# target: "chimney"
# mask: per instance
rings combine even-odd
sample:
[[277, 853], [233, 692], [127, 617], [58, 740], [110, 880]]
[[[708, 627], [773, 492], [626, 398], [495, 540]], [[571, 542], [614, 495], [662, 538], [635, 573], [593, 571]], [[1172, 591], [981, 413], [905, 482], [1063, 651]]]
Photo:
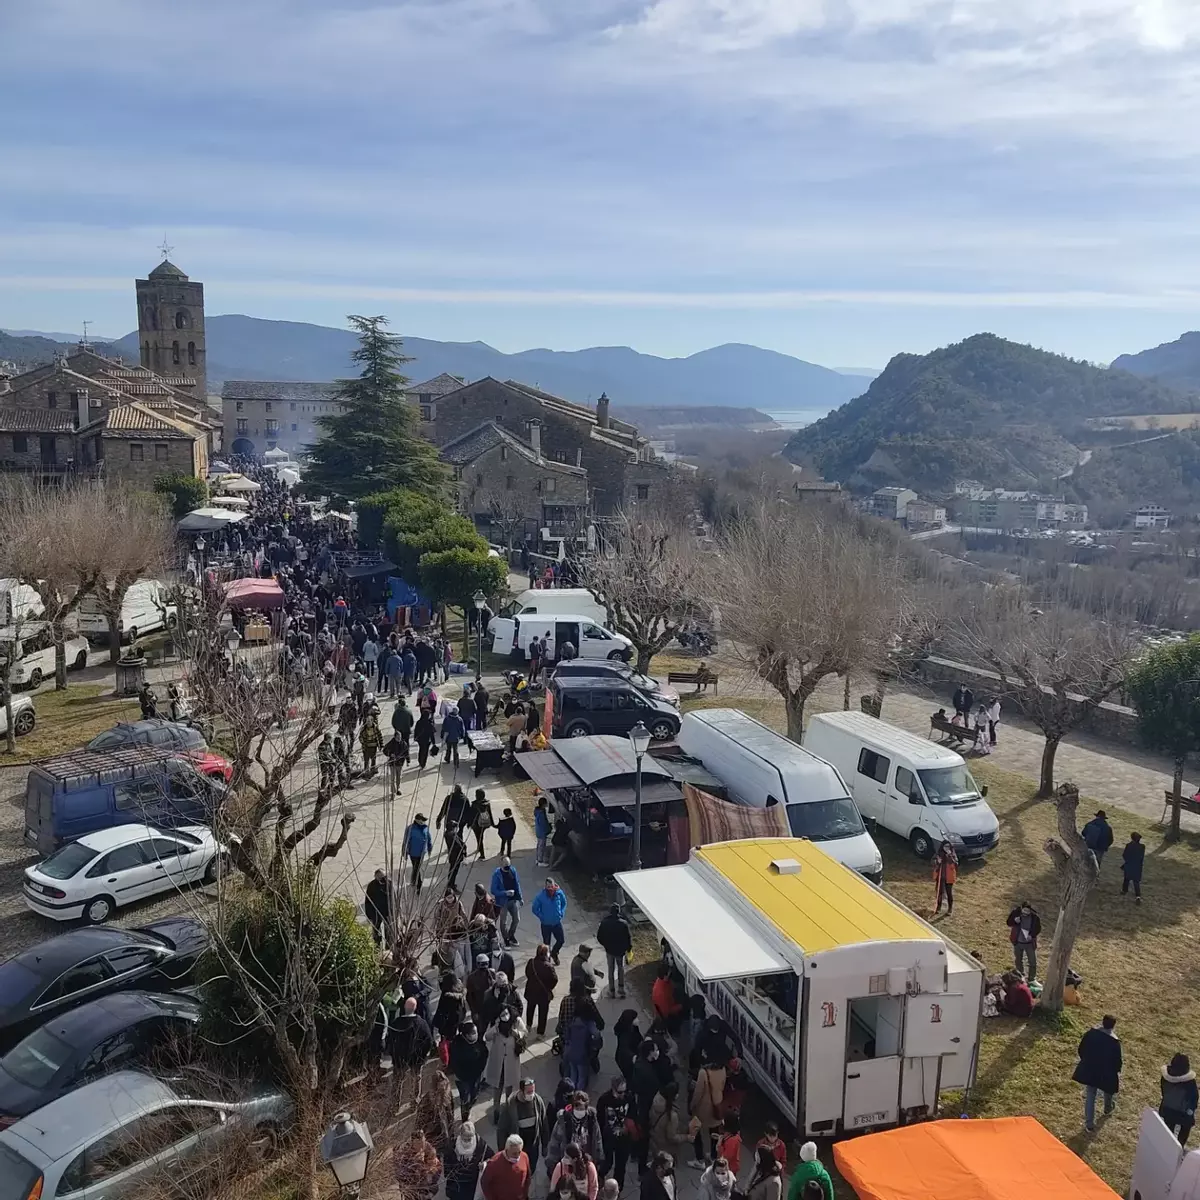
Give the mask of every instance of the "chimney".
[[597, 426], [601, 429], [609, 429], [609, 412], [610, 402], [605, 392], [601, 396], [597, 402], [596, 409]]
[[0, 367], [0, 395], [8, 393], [11, 389], [11, 374], [6, 364]]
[[582, 447], [577, 447], [575, 457], [575, 464], [577, 468], [582, 466]]
[[535, 417], [528, 422], [528, 429], [529, 441], [535, 454], [541, 457], [541, 421]]

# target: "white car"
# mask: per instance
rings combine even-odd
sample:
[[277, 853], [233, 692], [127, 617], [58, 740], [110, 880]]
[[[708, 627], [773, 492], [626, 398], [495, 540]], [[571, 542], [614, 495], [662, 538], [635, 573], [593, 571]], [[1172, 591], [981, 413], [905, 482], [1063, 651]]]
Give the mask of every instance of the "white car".
[[105, 922], [119, 908], [138, 900], [196, 882], [215, 880], [225, 849], [206, 826], [189, 825], [163, 831], [145, 824], [124, 824], [82, 836], [25, 871], [23, 895], [29, 909], [60, 922], [82, 918], [93, 925]]
[[[47, 623], [35, 622], [19, 627], [19, 643], [16, 647], [16, 660], [11, 669], [10, 684], [14, 687], [27, 685], [36, 688], [44, 679], [52, 677], [55, 671], [55, 651], [52, 632]], [[65, 639], [65, 661], [68, 669], [81, 669], [87, 666], [90, 646], [85, 637], [70, 633]], [[16, 641], [15, 627], [0, 629], [0, 654], [11, 655]]]
[[[30, 733], [34, 729], [36, 722], [36, 714], [32, 697], [25, 695], [19, 695], [13, 694], [10, 701], [13, 720], [13, 728], [15, 735], [20, 736]], [[0, 701], [0, 736], [7, 735], [7, 713], [4, 705]]]

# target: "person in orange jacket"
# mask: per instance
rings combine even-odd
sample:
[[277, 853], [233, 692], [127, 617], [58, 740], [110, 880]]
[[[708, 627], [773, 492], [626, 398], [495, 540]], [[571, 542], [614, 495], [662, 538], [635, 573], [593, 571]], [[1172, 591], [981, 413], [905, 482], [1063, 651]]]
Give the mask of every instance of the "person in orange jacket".
[[664, 964], [659, 967], [656, 979], [652, 987], [652, 1001], [655, 1011], [670, 1026], [671, 1022], [676, 1021], [683, 1010], [676, 993], [669, 966]]
[[947, 916], [952, 915], [954, 899], [953, 888], [957, 880], [958, 859], [949, 841], [943, 840], [933, 857], [933, 874], [936, 892], [935, 915], [940, 912], [944, 901], [947, 908]]

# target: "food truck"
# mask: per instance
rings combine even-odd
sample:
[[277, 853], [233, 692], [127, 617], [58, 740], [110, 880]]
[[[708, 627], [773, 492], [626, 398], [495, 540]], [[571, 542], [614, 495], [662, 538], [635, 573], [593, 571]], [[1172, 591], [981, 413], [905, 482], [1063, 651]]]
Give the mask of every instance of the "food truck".
[[665, 939], [685, 976], [689, 993], [702, 992], [710, 1008], [725, 1017], [741, 1040], [743, 1066], [803, 1134], [822, 1137], [905, 1124], [936, 1115], [941, 1093], [969, 1088], [974, 1081], [980, 1035], [984, 975], [982, 965], [886, 893], [805, 839], [760, 838], [716, 843], [695, 849], [686, 863], [615, 875], [620, 887]]

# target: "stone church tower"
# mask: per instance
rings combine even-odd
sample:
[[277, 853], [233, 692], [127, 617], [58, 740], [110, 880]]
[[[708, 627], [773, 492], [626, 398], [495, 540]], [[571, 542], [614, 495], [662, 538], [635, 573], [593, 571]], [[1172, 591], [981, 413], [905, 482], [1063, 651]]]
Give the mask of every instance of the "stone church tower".
[[185, 387], [203, 405], [207, 393], [205, 359], [206, 354], [203, 283], [192, 281], [176, 266], [165, 258], [146, 278], [136, 280], [136, 289], [141, 365], [168, 379], [184, 378], [190, 382]]

